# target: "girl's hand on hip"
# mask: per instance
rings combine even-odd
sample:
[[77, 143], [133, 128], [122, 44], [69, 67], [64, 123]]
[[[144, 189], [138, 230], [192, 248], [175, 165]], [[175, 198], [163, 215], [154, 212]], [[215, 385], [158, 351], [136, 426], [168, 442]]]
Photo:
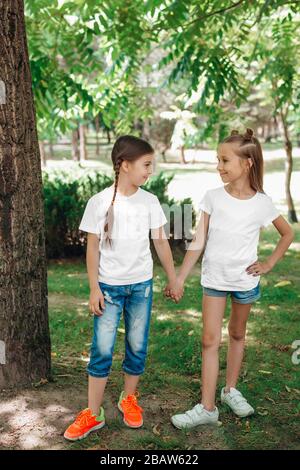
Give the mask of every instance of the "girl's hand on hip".
[[259, 276], [259, 275], [268, 273], [272, 268], [271, 264], [267, 261], [263, 262], [259, 262], [257, 259], [257, 261], [249, 266], [248, 266], [246, 270], [247, 274], [252, 274], [254, 277]]
[[103, 314], [103, 310], [105, 309], [105, 304], [104, 297], [99, 287], [95, 289], [91, 290], [90, 294], [89, 303], [89, 309], [92, 315], [97, 315], [99, 316]]

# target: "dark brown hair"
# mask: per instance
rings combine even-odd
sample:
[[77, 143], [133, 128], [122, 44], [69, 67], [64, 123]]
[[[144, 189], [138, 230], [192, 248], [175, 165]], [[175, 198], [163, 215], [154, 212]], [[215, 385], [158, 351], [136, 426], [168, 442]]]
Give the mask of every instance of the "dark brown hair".
[[258, 192], [264, 193], [263, 186], [263, 158], [262, 149], [260, 144], [258, 140], [253, 134], [253, 130], [248, 127], [243, 135], [234, 129], [231, 133], [231, 135], [226, 138], [222, 141], [222, 144], [229, 143], [233, 143], [238, 144], [238, 148], [236, 152], [239, 157], [243, 159], [251, 159], [253, 163], [250, 169], [249, 173], [250, 185], [252, 189]]
[[113, 207], [117, 192], [120, 169], [123, 161], [128, 161], [132, 162], [140, 158], [145, 155], [154, 153], [154, 150], [150, 144], [144, 140], [131, 135], [124, 135], [117, 139], [112, 149], [111, 157], [115, 174], [114, 189], [113, 197], [111, 203], [107, 212], [104, 227], [104, 240], [111, 245], [113, 241], [111, 237], [114, 217], [113, 212]]

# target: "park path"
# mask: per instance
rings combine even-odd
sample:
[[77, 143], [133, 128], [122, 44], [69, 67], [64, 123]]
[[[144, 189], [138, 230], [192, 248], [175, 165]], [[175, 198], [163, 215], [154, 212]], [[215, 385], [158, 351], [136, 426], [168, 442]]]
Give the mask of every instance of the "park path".
[[[175, 153], [166, 154], [171, 163], [164, 163], [159, 160], [156, 164], [155, 173], [162, 171], [171, 172], [175, 175], [168, 188], [168, 192], [169, 196], [177, 200], [181, 200], [190, 196], [196, 209], [199, 202], [207, 190], [222, 186], [222, 182], [216, 170], [216, 152], [212, 150], [186, 150], [186, 156], [187, 164], [183, 165], [175, 162], [179, 160], [179, 156]], [[278, 162], [284, 160], [284, 151], [280, 149], [278, 150], [268, 150], [264, 151], [264, 160], [267, 165], [267, 170], [264, 177], [264, 188], [266, 193], [272, 198], [278, 209], [284, 213], [288, 212], [285, 200], [285, 176], [284, 171], [278, 168]], [[94, 159], [89, 159], [84, 164], [85, 171], [96, 170], [111, 174], [111, 162], [107, 159], [103, 161], [98, 161]], [[291, 190], [296, 209], [300, 210], [300, 171], [294, 171], [292, 175], [291, 186]], [[49, 169], [55, 168], [56, 169], [76, 168], [78, 165], [70, 160], [49, 160], [47, 163]], [[294, 148], [293, 153], [295, 162], [300, 159], [300, 148]]]

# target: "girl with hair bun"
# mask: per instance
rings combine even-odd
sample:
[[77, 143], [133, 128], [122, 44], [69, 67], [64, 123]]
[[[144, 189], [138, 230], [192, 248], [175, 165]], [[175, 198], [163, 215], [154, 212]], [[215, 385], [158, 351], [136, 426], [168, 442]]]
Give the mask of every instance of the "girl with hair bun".
[[[217, 155], [218, 162], [217, 169], [225, 186], [208, 191], [199, 205], [202, 213], [194, 238], [188, 249], [178, 275], [178, 284], [183, 289], [185, 280], [199, 257], [203, 254], [201, 280], [203, 291], [202, 315], [203, 323], [202, 348], [202, 397], [198, 404], [185, 413], [176, 415], [170, 419], [177, 428], [189, 428], [205, 424], [214, 424], [218, 422], [219, 413], [215, 403], [215, 398], [219, 367], [219, 350], [221, 339], [222, 325], [227, 296], [231, 296], [231, 313], [228, 327], [229, 341], [227, 359], [226, 383], [221, 392], [221, 402], [227, 404], [238, 417], [245, 417], [254, 413], [254, 409], [236, 387], [242, 362], [244, 350], [246, 327], [252, 304], [260, 298], [260, 276], [267, 274], [284, 255], [293, 239], [293, 230], [276, 208], [270, 197], [265, 194], [263, 187], [263, 156], [260, 144], [249, 127], [244, 134], [234, 131], [219, 145]], [[260, 229], [272, 223], [281, 237], [272, 254], [265, 260], [257, 260], [257, 250], [259, 241]], [[178, 299], [177, 293], [173, 292], [171, 286], [167, 286], [166, 295]]]

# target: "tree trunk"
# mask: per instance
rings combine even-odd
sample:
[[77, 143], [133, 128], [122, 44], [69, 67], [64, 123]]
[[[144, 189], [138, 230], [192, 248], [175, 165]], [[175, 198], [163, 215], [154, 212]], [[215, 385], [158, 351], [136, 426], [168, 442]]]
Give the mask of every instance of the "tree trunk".
[[286, 197], [288, 208], [288, 220], [293, 223], [297, 223], [298, 221], [293, 201], [291, 194], [290, 187], [291, 177], [293, 168], [292, 147], [292, 143], [289, 137], [288, 125], [286, 119], [287, 117], [282, 110], [280, 114], [284, 132], [285, 148], [286, 153], [285, 172], [285, 187]]
[[182, 164], [186, 164], [185, 154], [185, 150], [183, 145], [181, 146], [180, 147], [180, 154], [181, 162]]
[[6, 102], [0, 105], [0, 347], [0, 388], [34, 382], [49, 377], [51, 362], [47, 306], [47, 268], [45, 248], [45, 228], [42, 189], [41, 166], [35, 116], [25, 28], [23, 0], [8, 0], [0, 3], [0, 80], [4, 83], [6, 92]]
[[80, 124], [79, 128], [80, 142], [80, 161], [84, 161], [87, 159], [86, 144], [86, 130], [85, 125], [81, 124]]
[[279, 137], [280, 133], [280, 132], [277, 119], [276, 116], [274, 116], [273, 121], [274, 130], [274, 134], [276, 139]]
[[98, 114], [95, 118], [95, 123], [96, 141], [96, 157], [100, 157], [100, 150], [99, 133], [100, 128], [99, 123], [99, 116]]
[[72, 131], [72, 158], [74, 161], [78, 161], [80, 160], [79, 147], [79, 143], [78, 128], [76, 128], [76, 129]]
[[50, 140], [49, 145], [49, 155], [52, 160], [54, 157], [54, 148], [52, 140]]
[[269, 120], [267, 124], [267, 129], [266, 142], [271, 142], [273, 136], [272, 135], [272, 124]]
[[163, 162], [166, 163], [167, 163], [166, 152], [168, 150], [169, 146], [165, 146], [162, 148], [161, 155], [162, 153]]
[[39, 149], [41, 158], [42, 166], [45, 167], [46, 167], [47, 161], [46, 157], [45, 146], [44, 141], [39, 141]]
[[143, 122], [143, 125], [142, 138], [149, 142], [150, 139], [150, 122], [149, 118], [145, 118]]

